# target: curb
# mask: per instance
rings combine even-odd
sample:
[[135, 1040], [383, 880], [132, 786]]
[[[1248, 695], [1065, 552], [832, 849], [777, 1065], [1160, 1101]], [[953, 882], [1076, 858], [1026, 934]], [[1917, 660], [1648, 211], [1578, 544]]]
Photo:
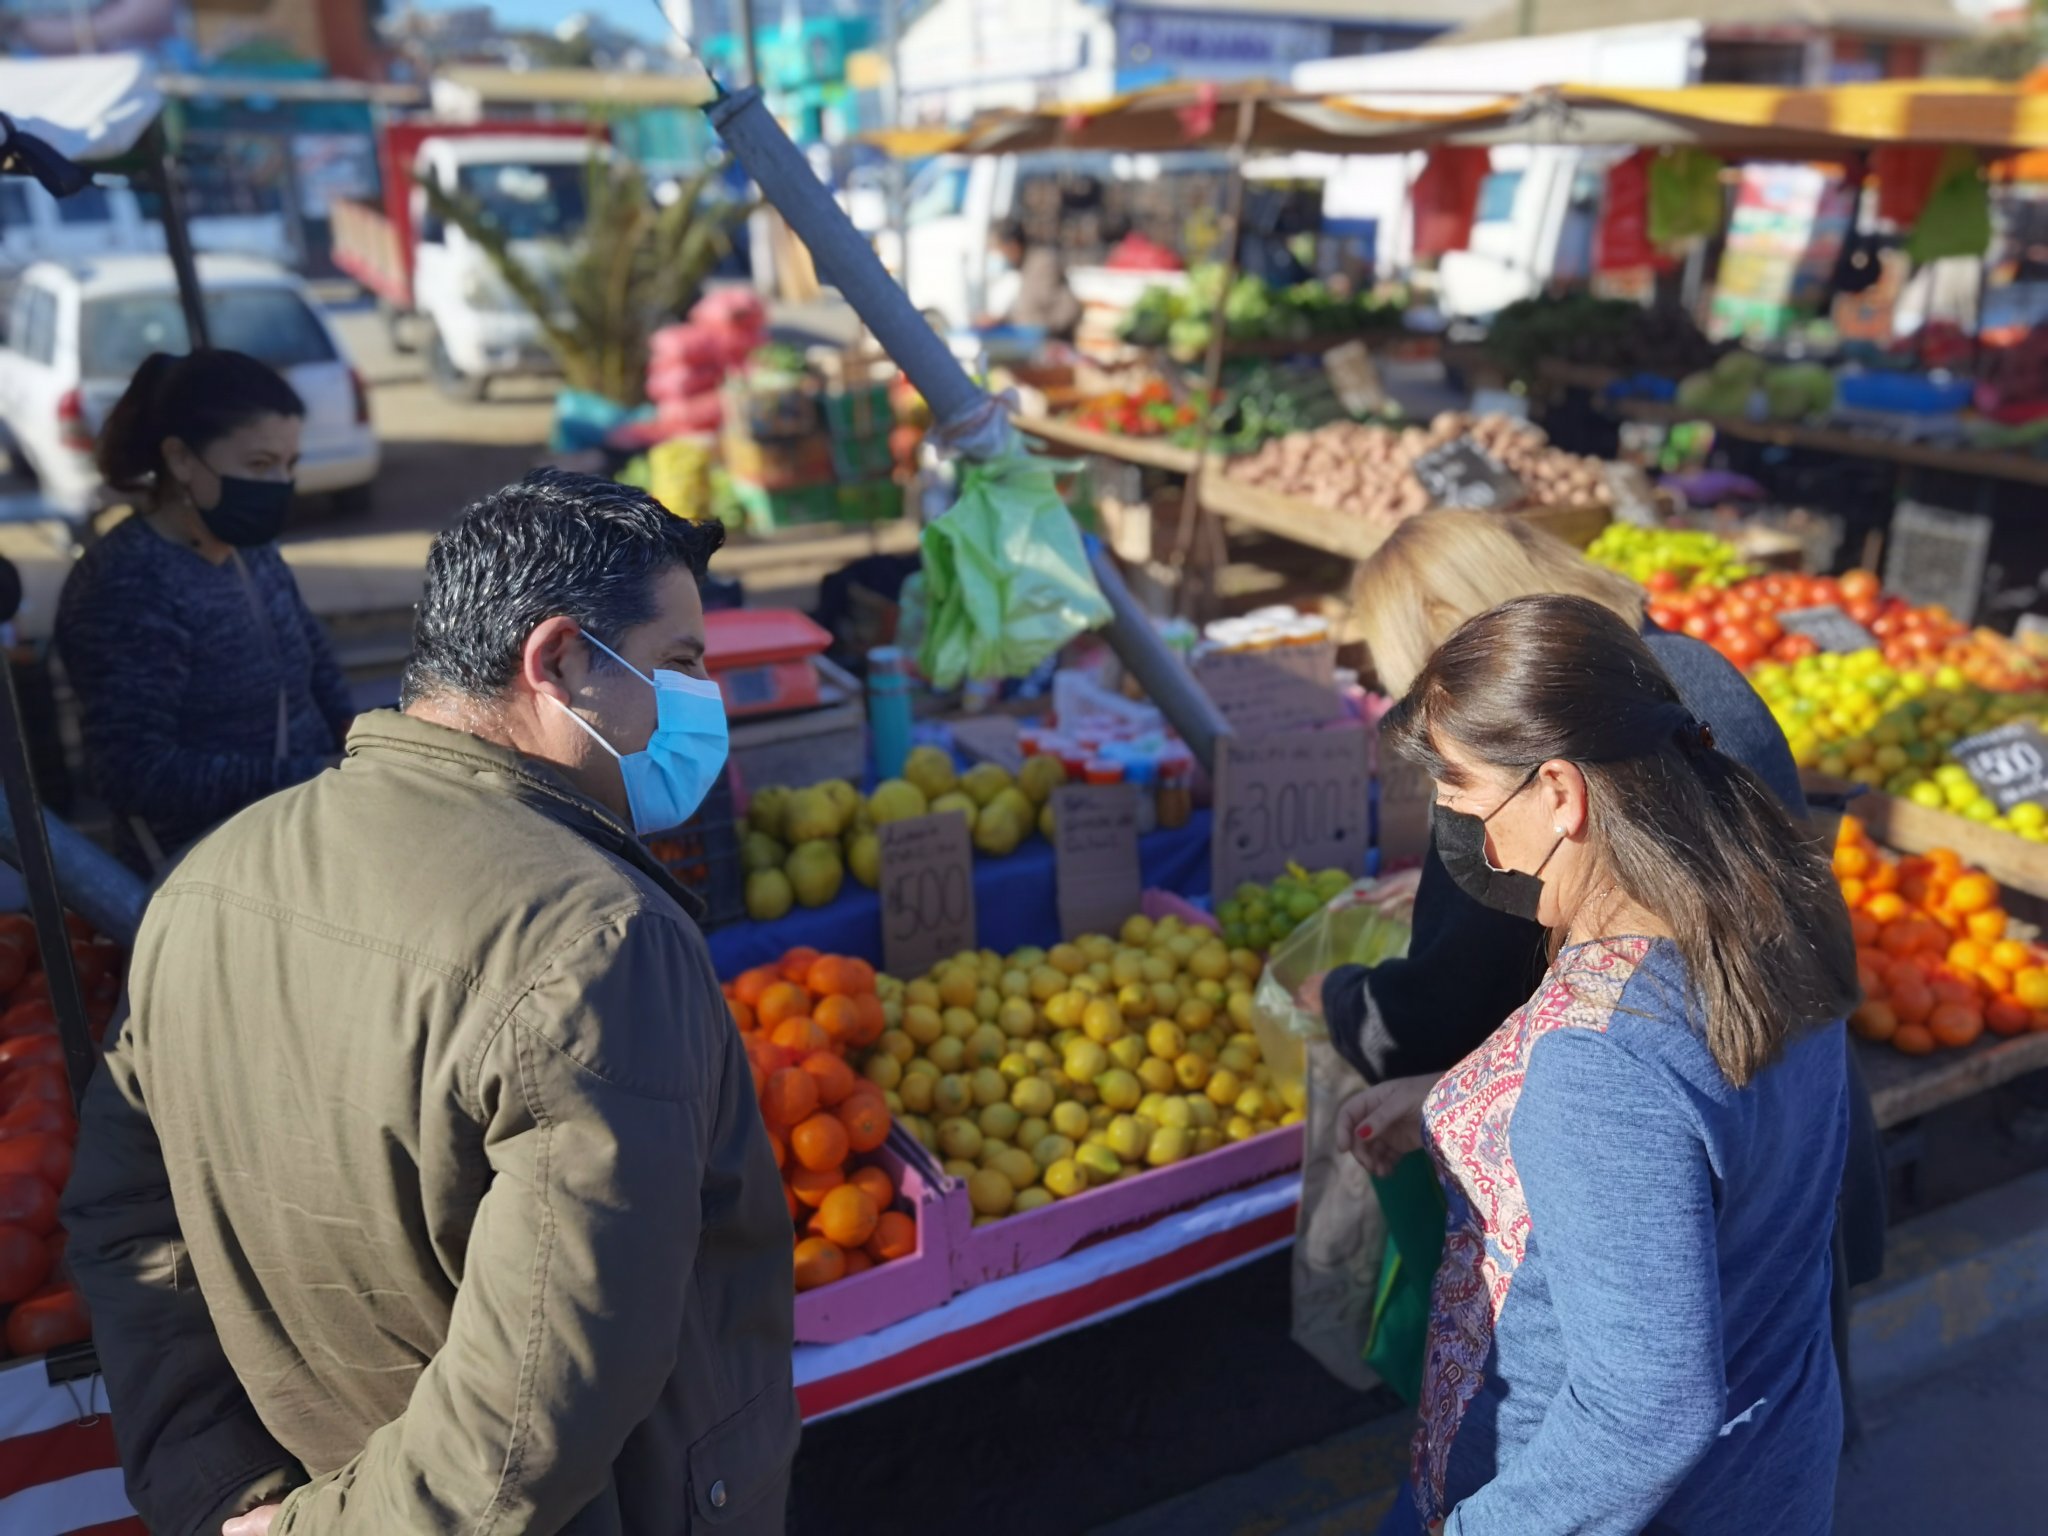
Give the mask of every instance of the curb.
[[1953, 1360], [1956, 1351], [2013, 1323], [2048, 1312], [2048, 1169], [2012, 1181], [1893, 1228], [1888, 1235], [1885, 1274], [1854, 1292], [1850, 1350], [1857, 1395], [1863, 1398], [1926, 1374]]

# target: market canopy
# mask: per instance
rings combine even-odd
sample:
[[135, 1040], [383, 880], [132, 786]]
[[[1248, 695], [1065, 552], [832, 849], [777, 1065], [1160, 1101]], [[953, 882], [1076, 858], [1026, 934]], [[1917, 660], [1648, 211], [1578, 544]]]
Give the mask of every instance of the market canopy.
[[874, 134], [869, 140], [895, 155], [1019, 153], [1059, 149], [1151, 153], [1243, 147], [1252, 152], [1391, 153], [1448, 143], [1478, 145], [1696, 146], [1730, 157], [1828, 157], [1888, 145], [1958, 145], [1997, 155], [2048, 148], [2048, 96], [1988, 80], [1916, 80], [1862, 83], [1811, 89], [1726, 85], [1644, 90], [1570, 85], [1509, 97], [1381, 90], [1349, 96], [1313, 96], [1259, 85], [1230, 87], [1171, 85], [1086, 104], [1060, 104], [987, 116], [957, 132], [921, 128]]
[[1709, 28], [1780, 30], [1801, 27], [1891, 39], [1948, 40], [1978, 35], [1986, 29], [1957, 10], [1950, 0], [1716, 0], [1710, 8], [1695, 0], [1633, 0], [1622, 15], [1609, 0], [1511, 0], [1505, 5], [1464, 26], [1444, 33], [1424, 46], [1436, 48], [1601, 30], [1617, 26], [1696, 21]]
[[146, 56], [130, 53], [43, 59], [0, 59], [0, 107], [23, 131], [38, 137], [68, 159], [82, 164], [116, 160], [130, 153], [162, 112], [163, 99]]

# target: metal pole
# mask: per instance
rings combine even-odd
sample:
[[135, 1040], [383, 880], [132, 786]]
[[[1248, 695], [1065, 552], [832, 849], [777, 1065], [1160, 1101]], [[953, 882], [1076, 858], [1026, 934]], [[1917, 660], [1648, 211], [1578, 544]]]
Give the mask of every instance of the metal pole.
[[154, 174], [161, 203], [167, 251], [176, 278], [180, 302], [188, 327], [189, 349], [194, 350], [210, 347], [211, 343], [181, 180], [161, 118], [150, 130], [153, 139], [147, 159]]
[[749, 85], [759, 86], [761, 82], [752, 0], [734, 0], [735, 25], [740, 30], [747, 81]]
[[1213, 781], [1216, 769], [1216, 741], [1232, 734], [1232, 727], [1189, 670], [1160, 640], [1157, 629], [1128, 590], [1115, 559], [1101, 540], [1091, 536], [1085, 542], [1094, 576], [1112, 611], [1112, 619], [1101, 633], [1127, 669], [1166, 716]]
[[[884, 129], [894, 129], [901, 124], [901, 92], [899, 79], [902, 0], [883, 0], [884, 52], [888, 73], [883, 99]], [[907, 224], [906, 183], [902, 159], [891, 154], [887, 172], [887, 224], [895, 237], [898, 254], [897, 280], [906, 292], [910, 291], [910, 257]]]
[[1194, 454], [1195, 466], [1184, 482], [1173, 566], [1181, 576], [1175, 604], [1185, 617], [1190, 611], [1190, 588], [1184, 572], [1202, 515], [1200, 488], [1218, 402], [1226, 347], [1226, 311], [1228, 297], [1240, 274], [1243, 206], [1245, 201], [1244, 159], [1254, 135], [1257, 104], [1255, 96], [1248, 94], [1240, 101], [1238, 130], [1231, 153], [1231, 173], [1223, 225], [1225, 248], [1222, 287], [1212, 324], [1203, 375], [1205, 407], [1199, 416]]
[[81, 1104], [85, 1090], [98, 1061], [71, 953], [70, 939], [29, 756], [19, 701], [10, 664], [0, 666], [4, 673], [5, 709], [0, 712], [0, 785], [4, 785], [8, 811], [18, 852], [18, 866], [28, 889], [36, 934], [64, 1053], [74, 1106]]

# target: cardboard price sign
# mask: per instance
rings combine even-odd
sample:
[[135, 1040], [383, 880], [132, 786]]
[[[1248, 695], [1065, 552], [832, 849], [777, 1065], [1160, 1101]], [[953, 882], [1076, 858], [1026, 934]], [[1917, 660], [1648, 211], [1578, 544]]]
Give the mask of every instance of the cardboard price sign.
[[1783, 611], [1776, 617], [1786, 631], [1813, 639], [1822, 652], [1846, 653], [1875, 648], [1880, 644], [1872, 633], [1847, 615], [1840, 607], [1831, 604]]
[[1293, 860], [1311, 869], [1339, 867], [1357, 874], [1363, 871], [1368, 839], [1369, 790], [1368, 741], [1363, 724], [1333, 729], [1279, 733], [1255, 740], [1234, 735], [1218, 739], [1215, 831], [1212, 850], [1212, 887], [1221, 899], [1242, 883], [1271, 881]]
[[2001, 815], [2028, 801], [2048, 805], [2048, 739], [2033, 722], [2018, 721], [1961, 741], [1950, 748], [1950, 755], [1966, 769], [1975, 783], [1995, 803]]
[[1366, 416], [1380, 412], [1388, 404], [1385, 388], [1367, 346], [1361, 341], [1351, 341], [1332, 348], [1324, 354], [1323, 364], [1326, 375], [1345, 410], [1354, 416]]
[[1131, 784], [1065, 787], [1053, 796], [1057, 905], [1062, 936], [1068, 940], [1087, 933], [1116, 933], [1125, 919], [1138, 909], [1142, 892], [1137, 830], [1137, 789]]
[[965, 817], [947, 812], [883, 824], [879, 829], [881, 868], [879, 891], [883, 936], [884, 970], [905, 979], [921, 976], [939, 962], [978, 945], [971, 840]]
[[1197, 681], [1238, 735], [1251, 736], [1321, 724], [1342, 716], [1343, 704], [1335, 689], [1335, 642], [1327, 642], [1262, 652], [1218, 652], [1196, 658], [1192, 666]]
[[1412, 473], [1436, 505], [1479, 510], [1508, 511], [1527, 501], [1526, 489], [1515, 475], [1465, 437], [1459, 438], [1414, 460]]

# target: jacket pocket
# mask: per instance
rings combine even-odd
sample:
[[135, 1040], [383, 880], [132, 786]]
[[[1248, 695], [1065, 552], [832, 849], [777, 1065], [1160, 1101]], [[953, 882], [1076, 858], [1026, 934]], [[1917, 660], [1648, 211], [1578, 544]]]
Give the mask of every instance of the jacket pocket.
[[[764, 1501], [786, 1499], [789, 1473], [800, 1434], [800, 1423], [792, 1390], [785, 1384], [764, 1390], [692, 1445], [687, 1453], [693, 1515], [705, 1528], [717, 1528], [768, 1515]], [[778, 1511], [772, 1528], [782, 1529]]]

